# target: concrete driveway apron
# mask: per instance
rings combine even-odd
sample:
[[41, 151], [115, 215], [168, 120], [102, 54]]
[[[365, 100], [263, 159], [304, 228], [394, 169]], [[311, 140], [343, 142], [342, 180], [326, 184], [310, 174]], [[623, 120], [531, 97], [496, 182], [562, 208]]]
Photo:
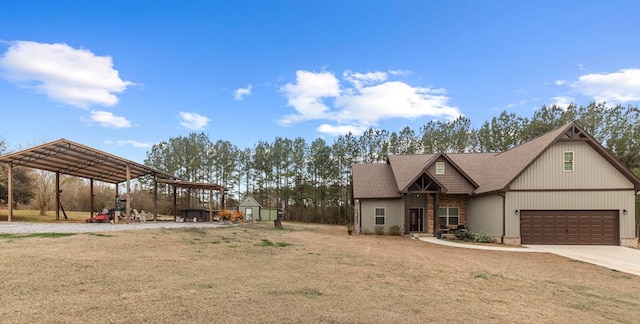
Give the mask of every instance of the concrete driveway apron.
[[619, 271], [640, 276], [640, 250], [616, 246], [595, 246], [573, 245], [524, 245], [533, 250], [550, 253], [577, 260], [605, 267]]

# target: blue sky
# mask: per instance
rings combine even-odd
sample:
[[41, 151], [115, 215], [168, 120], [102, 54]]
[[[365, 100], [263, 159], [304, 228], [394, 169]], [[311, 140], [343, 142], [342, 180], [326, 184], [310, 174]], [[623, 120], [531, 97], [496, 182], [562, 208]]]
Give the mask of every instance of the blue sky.
[[350, 130], [359, 135], [364, 128], [376, 127], [394, 131], [408, 125], [415, 130], [432, 119], [445, 120], [464, 114], [477, 126], [504, 110], [528, 117], [543, 104], [587, 104], [593, 100], [637, 105], [640, 100], [640, 2], [634, 1], [208, 1], [4, 1], [0, 8], [0, 109], [3, 121], [0, 133], [12, 149], [23, 148], [64, 137], [141, 163], [152, 144], [203, 130], [211, 140], [228, 140], [242, 149], [262, 140], [272, 141], [276, 136], [312, 140], [321, 136], [331, 143], [336, 135]]

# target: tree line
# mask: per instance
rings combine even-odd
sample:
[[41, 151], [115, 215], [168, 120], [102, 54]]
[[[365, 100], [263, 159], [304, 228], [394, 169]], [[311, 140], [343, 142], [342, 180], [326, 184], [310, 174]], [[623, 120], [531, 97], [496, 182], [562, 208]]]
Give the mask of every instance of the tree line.
[[398, 131], [370, 128], [357, 137], [351, 133], [337, 137], [331, 144], [320, 137], [310, 142], [301, 137], [293, 138], [276, 137], [273, 141], [259, 141], [250, 148], [239, 148], [228, 141], [219, 140], [214, 142], [204, 133], [192, 133], [187, 136], [174, 137], [153, 146], [147, 153], [145, 164], [167, 171], [190, 181], [218, 183], [230, 189], [231, 196], [227, 205], [232, 206], [247, 193], [251, 193], [267, 207], [284, 207], [286, 219], [309, 222], [334, 223], [346, 223], [352, 220], [351, 177], [351, 165], [355, 163], [382, 163], [388, 154], [415, 154], [481, 152], [501, 152], [512, 148], [572, 121], [576, 121], [608, 150], [620, 159], [629, 168], [640, 174], [640, 111], [637, 106], [609, 106], [605, 103], [594, 103], [584, 106], [571, 105], [566, 107], [544, 105], [535, 111], [531, 117], [524, 117], [505, 111], [474, 129], [469, 118], [463, 116], [451, 121], [429, 121], [417, 130], [407, 126]]
[[[640, 176], [640, 111], [637, 106], [608, 106], [604, 103], [591, 103], [585, 106], [571, 105], [565, 108], [557, 106], [541, 106], [529, 118], [505, 111], [474, 128], [469, 118], [463, 116], [451, 121], [429, 121], [416, 130], [407, 126], [398, 131], [371, 128], [357, 136], [350, 133], [336, 137], [331, 143], [319, 137], [310, 142], [300, 137], [292, 138], [277, 137], [272, 141], [259, 141], [249, 148], [240, 148], [228, 141], [212, 141], [207, 134], [201, 132], [172, 138], [154, 145], [146, 154], [144, 164], [163, 170], [190, 181], [216, 183], [229, 188], [225, 206], [233, 209], [247, 193], [251, 193], [266, 207], [284, 208], [286, 219], [307, 222], [332, 223], [346, 223], [352, 221], [353, 212], [351, 194], [351, 165], [355, 163], [383, 163], [389, 154], [419, 154], [475, 152], [499, 152], [507, 150], [575, 120], [608, 150], [620, 159], [623, 164]], [[18, 204], [43, 211], [53, 209], [53, 177], [49, 172], [15, 168], [14, 201]], [[72, 177], [61, 175], [62, 203], [67, 210], [90, 210], [88, 182]], [[137, 209], [152, 210], [152, 179], [143, 179], [135, 183], [132, 201]], [[95, 208], [113, 205], [115, 190], [111, 185], [97, 183]], [[159, 213], [171, 213], [171, 192], [168, 187], [160, 190]], [[208, 194], [202, 192], [179, 198], [179, 205], [183, 207], [208, 200]], [[6, 203], [7, 195], [6, 165], [0, 163], [0, 203]], [[6, 153], [6, 143], [0, 137], [0, 153]]]

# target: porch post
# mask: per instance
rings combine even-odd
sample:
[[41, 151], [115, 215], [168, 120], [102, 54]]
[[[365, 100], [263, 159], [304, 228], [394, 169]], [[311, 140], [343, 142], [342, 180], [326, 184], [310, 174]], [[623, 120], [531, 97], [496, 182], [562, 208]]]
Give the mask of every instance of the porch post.
[[439, 202], [440, 196], [438, 191], [436, 191], [434, 195], [434, 202], [433, 207], [434, 205], [433, 218], [433, 233], [434, 233], [438, 230], [439, 226], [438, 227], [439, 221]]

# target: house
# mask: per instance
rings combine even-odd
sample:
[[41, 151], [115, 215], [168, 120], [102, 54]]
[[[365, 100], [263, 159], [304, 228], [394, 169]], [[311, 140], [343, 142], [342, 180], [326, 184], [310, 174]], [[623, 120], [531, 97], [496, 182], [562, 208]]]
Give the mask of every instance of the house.
[[271, 221], [276, 219], [280, 210], [277, 208], [267, 208], [263, 207], [261, 203], [251, 194], [247, 194], [242, 201], [238, 204], [238, 209], [245, 214], [245, 220], [267, 221]]
[[371, 164], [356, 164], [352, 166], [355, 225], [358, 232], [374, 232], [377, 226], [382, 226], [386, 232], [393, 226], [399, 226], [405, 233], [432, 234], [440, 230], [463, 225], [473, 232], [485, 232], [500, 242], [511, 245], [530, 244], [573, 244], [638, 246], [635, 228], [635, 197], [640, 189], [640, 180], [574, 121], [537, 138], [501, 153], [475, 153], [408, 155], [389, 155], [385, 163]]

